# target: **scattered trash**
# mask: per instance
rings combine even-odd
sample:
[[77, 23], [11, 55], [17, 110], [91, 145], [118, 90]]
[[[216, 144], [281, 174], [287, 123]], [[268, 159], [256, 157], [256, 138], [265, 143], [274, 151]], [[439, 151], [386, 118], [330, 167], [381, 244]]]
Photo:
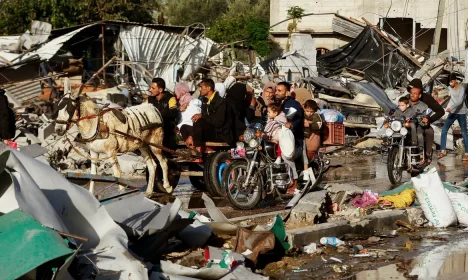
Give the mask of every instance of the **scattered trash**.
[[336, 247], [341, 245], [345, 245], [345, 242], [335, 237], [323, 237], [320, 239], [320, 243], [323, 245], [329, 245], [334, 246]]
[[413, 204], [415, 199], [416, 193], [414, 189], [405, 189], [399, 194], [392, 195], [388, 196], [380, 197], [378, 199], [379, 204], [383, 203], [386, 204], [390, 203], [393, 207], [398, 208], [404, 208], [408, 207]]
[[334, 272], [338, 273], [342, 273], [343, 272], [341, 268], [339, 268], [341, 267], [337, 265], [333, 265], [332, 268]]
[[379, 196], [377, 193], [373, 193], [369, 190], [365, 190], [362, 196], [358, 196], [352, 200], [352, 203], [354, 207], [359, 208], [365, 208], [368, 206], [377, 204]]
[[312, 243], [308, 245], [303, 248], [303, 251], [308, 254], [314, 254], [317, 250], [317, 245], [316, 243]]
[[328, 262], [322, 255], [321, 257], [322, 261], [327, 262]]
[[308, 271], [308, 269], [296, 269], [291, 271], [294, 273], [297, 273], [304, 272]]
[[367, 253], [362, 254], [351, 255], [349, 256], [358, 257], [360, 258], [361, 257], [370, 257], [371, 255]]
[[376, 243], [380, 241], [382, 239], [379, 237], [371, 236], [373, 237], [369, 237], [368, 241], [371, 243]]
[[342, 263], [342, 260], [339, 259], [334, 257], [331, 257], [330, 260], [337, 261], [335, 262]]
[[411, 250], [413, 248], [414, 244], [412, 242], [408, 241], [407, 241], [405, 245], [405, 248], [409, 250]]
[[417, 230], [410, 224], [406, 222], [399, 220], [398, 220], [394, 223], [398, 226], [404, 227], [408, 229], [413, 232]]
[[275, 236], [272, 232], [268, 231], [251, 231], [247, 229], [243, 228], [239, 228], [237, 235], [237, 240], [235, 248], [235, 252], [240, 254], [249, 250], [253, 253], [244, 256], [249, 259], [256, 264], [258, 255], [266, 253], [271, 250], [275, 247]]
[[380, 235], [380, 237], [387, 238], [394, 238], [398, 236], [397, 234], [397, 230], [393, 230], [388, 234], [384, 234]]
[[353, 245], [353, 248], [354, 254], [359, 254], [361, 250], [365, 249], [364, 248], [362, 245]]

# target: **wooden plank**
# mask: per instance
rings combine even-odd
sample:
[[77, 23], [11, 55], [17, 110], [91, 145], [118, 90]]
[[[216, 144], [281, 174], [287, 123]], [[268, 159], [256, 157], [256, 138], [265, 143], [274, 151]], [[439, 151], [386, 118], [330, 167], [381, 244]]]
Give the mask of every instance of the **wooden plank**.
[[203, 171], [181, 171], [180, 174], [182, 176], [201, 176], [199, 177], [203, 176]]
[[[224, 142], [205, 142], [205, 145], [208, 147], [229, 147], [230, 145]], [[177, 144], [180, 146], [186, 146], [185, 142], [181, 141]]]
[[383, 37], [392, 45], [395, 47], [403, 54], [409, 59], [413, 62], [419, 67], [421, 68], [423, 66], [417, 60], [408, 53], [407, 54], [406, 50], [399, 46], [389, 38], [383, 33], [375, 26], [366, 19], [363, 17], [362, 19], [366, 22], [367, 26], [368, 24], [372, 29], [378, 33]]

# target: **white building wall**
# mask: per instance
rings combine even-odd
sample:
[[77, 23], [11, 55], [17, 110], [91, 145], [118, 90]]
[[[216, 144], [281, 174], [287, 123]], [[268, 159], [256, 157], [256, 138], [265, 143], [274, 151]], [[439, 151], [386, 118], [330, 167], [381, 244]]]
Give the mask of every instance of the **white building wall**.
[[[374, 24], [378, 24], [379, 18], [386, 16], [388, 11], [388, 17], [402, 17], [413, 18], [420, 23], [422, 28], [435, 28], [437, 17], [439, 0], [332, 0], [271, 0], [270, 5], [270, 24], [273, 25], [287, 18], [287, 10], [293, 6], [298, 6], [305, 9], [305, 14], [312, 13], [317, 15], [305, 16], [298, 25], [298, 30], [317, 32], [332, 32], [332, 24], [333, 14], [325, 15], [318, 15], [326, 13], [337, 13], [343, 16], [356, 18], [358, 19], [365, 18]], [[446, 5], [444, 15], [443, 27], [448, 29], [448, 48], [453, 56], [460, 57], [464, 57], [465, 41], [467, 41], [468, 0], [446, 0]], [[288, 21], [272, 28], [272, 32], [287, 32]], [[456, 22], [456, 11], [459, 10], [458, 17], [458, 22]], [[316, 42], [317, 46], [325, 44], [321, 42]], [[325, 42], [329, 44], [334, 42]]]

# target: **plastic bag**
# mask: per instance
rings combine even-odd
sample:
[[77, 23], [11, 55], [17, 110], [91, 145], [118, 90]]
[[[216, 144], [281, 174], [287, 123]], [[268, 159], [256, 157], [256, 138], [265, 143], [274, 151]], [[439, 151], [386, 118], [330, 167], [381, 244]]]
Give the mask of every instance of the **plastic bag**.
[[434, 227], [447, 227], [456, 223], [457, 219], [456, 213], [448, 196], [444, 189], [443, 184], [435, 168], [432, 168], [429, 172], [422, 174], [418, 177], [411, 178], [415, 189], [417, 198], [420, 203], [426, 217]]
[[345, 119], [344, 115], [342, 114], [338, 111], [330, 109], [324, 109], [320, 111], [322, 119], [326, 122], [339, 123], [343, 123]]
[[293, 134], [291, 130], [284, 126], [283, 125], [279, 133], [279, 143], [281, 151], [282, 154], [285, 158], [290, 160], [294, 158], [295, 150], [295, 139]]
[[379, 202], [390, 201], [396, 209], [397, 208], [404, 208], [408, 207], [412, 204], [414, 203], [415, 197], [415, 190], [413, 189], [406, 189], [399, 194], [398, 194], [381, 197], [378, 200]]
[[352, 203], [354, 207], [359, 208], [365, 208], [370, 205], [374, 205], [377, 204], [379, 196], [377, 193], [373, 193], [369, 190], [366, 190], [363, 194], [362, 196], [358, 196], [352, 200]]
[[446, 189], [445, 190], [451, 202], [457, 217], [459, 224], [463, 226], [468, 226], [468, 195], [464, 193], [456, 192], [452, 192]]

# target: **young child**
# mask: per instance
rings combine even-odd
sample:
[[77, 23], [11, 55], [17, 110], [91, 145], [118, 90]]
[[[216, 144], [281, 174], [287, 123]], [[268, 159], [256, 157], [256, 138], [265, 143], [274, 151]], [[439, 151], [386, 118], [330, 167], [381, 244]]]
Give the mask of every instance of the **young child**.
[[[264, 136], [265, 139], [279, 144], [279, 133], [281, 129], [281, 123], [285, 124], [287, 121], [286, 115], [282, 112], [279, 104], [273, 103], [268, 106], [267, 111], [268, 120], [264, 130], [266, 134]], [[277, 144], [277, 158], [275, 162], [277, 164], [281, 163], [281, 152]]]
[[[410, 101], [408, 97], [404, 96], [399, 99], [398, 104], [398, 110], [392, 115], [396, 118], [400, 118], [403, 117], [407, 120], [408, 120], [416, 114], [416, 111], [412, 108], [410, 106]], [[421, 149], [423, 148], [424, 141], [422, 131], [421, 132], [419, 138], [419, 142], [418, 140], [417, 125], [415, 121], [411, 121], [410, 124], [411, 141], [413, 146], [418, 146], [418, 142]], [[423, 156], [421, 156], [421, 159], [423, 159]]]
[[317, 103], [313, 100], [308, 100], [303, 104], [305, 117], [304, 122], [304, 136], [307, 152], [307, 156], [309, 160], [312, 160], [316, 155], [320, 147], [321, 141], [321, 137], [320, 137], [322, 125], [322, 119], [320, 115], [319, 110]]
[[398, 110], [394, 113], [394, 117], [398, 118], [400, 117], [404, 117], [407, 119], [412, 117], [415, 115], [415, 111], [410, 107], [409, 98], [405, 96], [403, 97], [401, 97], [398, 102]]

